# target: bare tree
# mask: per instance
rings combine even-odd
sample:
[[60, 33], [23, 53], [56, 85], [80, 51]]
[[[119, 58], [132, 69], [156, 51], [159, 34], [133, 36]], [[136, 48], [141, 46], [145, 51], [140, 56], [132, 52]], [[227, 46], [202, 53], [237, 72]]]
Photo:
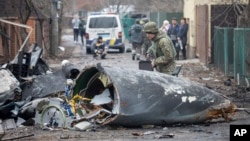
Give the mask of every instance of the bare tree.
[[[12, 6], [16, 11], [17, 15], [18, 13], [18, 18], [20, 22], [20, 23], [24, 24], [27, 24], [27, 22], [30, 16], [32, 11], [34, 10], [34, 6], [32, 2], [32, 0], [22, 0], [18, 1], [12, 0], [10, 1], [12, 5]], [[26, 38], [28, 33], [27, 33], [26, 29], [22, 28], [21, 29], [21, 36], [22, 42], [24, 42]], [[26, 50], [28, 48], [28, 44], [26, 44], [24, 49]]]
[[240, 16], [239, 21], [239, 26], [242, 27], [250, 27], [250, 0], [248, 0], [248, 2], [245, 9], [243, 14]]

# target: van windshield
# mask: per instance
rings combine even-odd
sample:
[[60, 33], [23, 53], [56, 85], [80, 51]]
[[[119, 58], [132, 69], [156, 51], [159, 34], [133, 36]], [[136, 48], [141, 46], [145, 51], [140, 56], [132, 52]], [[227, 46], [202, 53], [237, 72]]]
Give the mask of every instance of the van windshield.
[[118, 26], [117, 21], [115, 17], [95, 17], [90, 19], [89, 28], [113, 28]]

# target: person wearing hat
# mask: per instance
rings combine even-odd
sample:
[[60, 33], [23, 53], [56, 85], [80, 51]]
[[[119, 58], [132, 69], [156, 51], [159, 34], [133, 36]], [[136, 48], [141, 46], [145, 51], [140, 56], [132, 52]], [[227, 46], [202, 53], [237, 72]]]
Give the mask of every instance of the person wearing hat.
[[155, 67], [157, 71], [162, 73], [169, 74], [171, 75], [174, 70], [176, 65], [175, 60], [176, 52], [173, 44], [170, 38], [162, 31], [158, 30], [158, 29], [155, 22], [148, 22], [144, 27], [144, 31], [146, 34], [147, 38], [151, 40], [153, 43], [151, 47], [149, 48], [148, 53], [151, 52], [153, 52], [154, 59], [153, 57], [152, 62], [152, 67]]

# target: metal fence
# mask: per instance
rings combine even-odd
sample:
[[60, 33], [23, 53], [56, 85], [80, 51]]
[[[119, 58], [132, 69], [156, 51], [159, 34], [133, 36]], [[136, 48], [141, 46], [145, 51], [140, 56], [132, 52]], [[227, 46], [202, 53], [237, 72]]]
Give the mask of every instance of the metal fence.
[[233, 45], [234, 29], [232, 28], [227, 28], [215, 27], [214, 32], [214, 63], [215, 67], [219, 68], [220, 70], [224, 71], [225, 75], [229, 76], [233, 76], [234, 74], [234, 53], [233, 54], [234, 50]]
[[124, 29], [125, 38], [128, 39], [129, 39], [129, 30], [131, 26], [135, 23], [135, 19], [131, 18], [124, 17], [123, 19], [122, 17], [122, 21]]
[[248, 78], [250, 75], [250, 69], [249, 65], [250, 59], [250, 28], [227, 28], [215, 27], [214, 32], [214, 65], [225, 73], [226, 76], [232, 76], [235, 78], [239, 79], [239, 83], [245, 84], [245, 78]]
[[241, 81], [239, 82], [245, 84], [245, 78], [249, 78], [250, 74], [250, 70], [249, 63], [248, 64], [250, 58], [249, 54], [250, 46], [250, 38], [249, 40], [250, 34], [250, 28], [235, 28], [234, 31], [234, 57], [235, 55], [234, 60], [235, 63], [234, 68], [234, 76], [238, 78]]

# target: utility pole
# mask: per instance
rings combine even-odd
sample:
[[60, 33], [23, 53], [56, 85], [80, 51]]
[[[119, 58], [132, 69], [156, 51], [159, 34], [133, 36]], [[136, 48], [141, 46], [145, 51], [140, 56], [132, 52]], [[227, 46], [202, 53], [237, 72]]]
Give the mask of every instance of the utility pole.
[[73, 2], [72, 6], [73, 12], [74, 16], [76, 12], [76, 1], [75, 0], [71, 1]]
[[51, 55], [56, 56], [57, 52], [58, 44], [59, 40], [58, 39], [59, 32], [58, 19], [57, 6], [58, 8], [57, 3], [58, 5], [58, 0], [52, 0], [51, 9], [51, 18], [52, 22], [51, 24], [52, 28], [51, 33], [52, 31], [51, 42], [51, 48], [50, 46], [51, 51]]

